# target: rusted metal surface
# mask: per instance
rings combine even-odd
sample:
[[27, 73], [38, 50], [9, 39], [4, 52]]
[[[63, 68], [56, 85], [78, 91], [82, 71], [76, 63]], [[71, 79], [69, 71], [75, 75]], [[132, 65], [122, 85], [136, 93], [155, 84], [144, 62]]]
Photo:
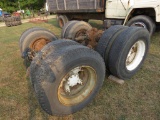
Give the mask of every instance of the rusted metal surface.
[[95, 49], [96, 46], [100, 38], [103, 33], [103, 31], [101, 30], [96, 29], [98, 28], [92, 28], [92, 29], [88, 31], [82, 30], [79, 31], [76, 35], [76, 36], [75, 40], [80, 43], [84, 45], [89, 47], [90, 48]]
[[50, 42], [51, 41], [46, 39], [42, 37], [36, 40], [34, 40], [34, 42], [30, 44], [30, 49], [34, 50], [36, 52], [40, 51], [44, 46]]
[[103, 33], [103, 31], [101, 30], [96, 29], [98, 28], [92, 28], [91, 30], [87, 31], [88, 41], [88, 45], [87, 46], [93, 49], [95, 48], [100, 38]]
[[44, 46], [50, 42], [51, 41], [46, 39], [42, 37], [40, 38], [39, 38], [33, 41], [30, 45], [28, 50], [27, 51], [27, 55], [25, 59], [30, 60], [28, 61], [32, 61], [32, 60], [35, 56], [36, 53], [41, 50]]

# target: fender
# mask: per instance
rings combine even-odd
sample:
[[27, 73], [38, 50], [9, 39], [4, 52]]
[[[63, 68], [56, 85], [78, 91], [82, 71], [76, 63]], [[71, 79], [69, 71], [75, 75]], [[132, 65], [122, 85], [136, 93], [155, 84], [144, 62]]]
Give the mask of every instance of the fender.
[[160, 22], [160, 2], [158, 2], [158, 5], [155, 1], [154, 3], [152, 2], [147, 2], [149, 3], [145, 2], [140, 2], [136, 4], [135, 4], [128, 9], [128, 12], [125, 18], [123, 25], [127, 24], [126, 23], [126, 21], [127, 23], [130, 17], [134, 11], [134, 10], [138, 9], [142, 9], [153, 8], [155, 11], [156, 17], [155, 15], [156, 21], [156, 22]]

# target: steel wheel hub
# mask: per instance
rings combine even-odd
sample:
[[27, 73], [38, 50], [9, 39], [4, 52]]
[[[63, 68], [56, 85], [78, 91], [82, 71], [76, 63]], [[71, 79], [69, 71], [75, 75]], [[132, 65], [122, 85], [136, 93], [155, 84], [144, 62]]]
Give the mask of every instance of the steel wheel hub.
[[73, 69], [65, 75], [65, 76], [62, 80], [58, 88], [58, 96], [59, 100], [62, 104], [72, 106], [70, 105], [75, 105], [81, 102], [89, 96], [94, 88], [95, 87], [97, 78], [96, 73], [93, 68], [92, 68], [88, 66], [81, 66]]

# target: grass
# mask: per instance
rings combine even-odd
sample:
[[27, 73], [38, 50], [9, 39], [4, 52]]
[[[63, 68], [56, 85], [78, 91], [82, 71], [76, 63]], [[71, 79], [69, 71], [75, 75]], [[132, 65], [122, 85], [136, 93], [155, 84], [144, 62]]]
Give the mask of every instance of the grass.
[[[32, 23], [26, 23], [19, 26], [11, 27], [1, 27], [0, 30], [0, 120], [63, 120], [124, 120], [160, 120], [160, 46], [160, 33], [158, 30], [151, 39], [151, 44], [149, 53], [147, 58], [141, 70], [130, 80], [126, 81], [124, 85], [118, 85], [106, 79], [100, 91], [94, 100], [90, 104], [80, 111], [74, 114], [68, 116], [62, 117], [50, 116], [45, 113], [40, 107], [35, 96], [34, 92], [29, 79], [26, 76], [26, 70], [23, 64], [23, 60], [20, 56], [19, 43], [19, 38], [22, 33], [28, 28], [37, 26], [46, 28], [54, 32], [59, 37], [61, 29], [58, 26], [55, 20], [50, 20], [49, 23], [34, 24]], [[90, 21], [91, 24], [96, 27], [101, 28], [102, 22], [96, 21]]]

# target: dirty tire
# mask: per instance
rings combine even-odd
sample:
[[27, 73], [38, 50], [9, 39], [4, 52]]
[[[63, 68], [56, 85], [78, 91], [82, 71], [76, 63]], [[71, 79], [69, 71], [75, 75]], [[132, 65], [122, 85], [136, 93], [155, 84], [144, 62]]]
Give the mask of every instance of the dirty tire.
[[138, 15], [140, 16], [136, 16], [129, 20], [126, 25], [129, 26], [138, 26], [146, 28], [149, 32], [151, 36], [155, 31], [156, 27], [155, 22], [152, 20], [153, 19], [148, 16], [144, 15]]
[[118, 35], [126, 29], [128, 28], [121, 25], [115, 25], [117, 26], [113, 26], [106, 30], [105, 31], [102, 35], [97, 45], [96, 50], [104, 59], [106, 65], [106, 69], [109, 70], [108, 59], [110, 50], [114, 41]]
[[140, 69], [146, 57], [149, 47], [149, 43], [150, 43], [149, 39], [150, 39], [149, 33], [146, 29], [138, 27], [129, 27], [129, 28], [125, 30], [119, 35], [117, 37], [113, 43], [112, 47], [109, 54], [109, 69], [112, 75], [113, 75], [121, 79], [125, 79], [123, 80], [129, 79]]
[[5, 25], [8, 27], [10, 27], [10, 25], [11, 27], [10, 22], [5, 22]]
[[[71, 40], [68, 40], [64, 39], [66, 40], [61, 39], [59, 40], [53, 41], [44, 46], [41, 51], [37, 53], [36, 57], [33, 59], [38, 59], [45, 60], [50, 54], [54, 54], [54, 52], [58, 50], [63, 48], [64, 47], [65, 47], [73, 45], [80, 45], [80, 44], [76, 42]], [[31, 65], [26, 62], [24, 62], [28, 64], [25, 65]], [[32, 81], [32, 84], [34, 84], [34, 81]]]
[[[20, 49], [21, 47], [21, 55], [24, 60], [24, 62], [27, 69], [31, 63], [32, 59], [29, 59], [28, 57], [28, 53], [32, 51], [34, 51], [36, 55], [46, 44], [48, 44], [50, 42], [57, 40], [56, 36], [52, 33], [46, 30], [45, 32], [45, 30], [41, 30], [37, 29], [37, 30], [31, 32], [33, 33], [29, 33], [23, 40]], [[36, 56], [35, 54], [34, 57]]]
[[63, 40], [65, 39], [62, 39], [58, 40], [51, 42], [44, 46], [40, 52], [37, 54], [43, 54], [41, 55], [37, 55], [37, 58], [39, 56], [43, 57], [41, 59], [43, 60], [44, 59], [49, 55], [52, 53], [55, 53], [53, 52], [59, 50], [57, 49], [62, 49], [64, 47], [72, 45], [80, 45], [80, 44], [74, 41], [70, 40], [65, 40], [67, 39]]
[[23, 23], [20, 21], [18, 21], [18, 25], [21, 25]]
[[63, 27], [61, 33], [61, 38], [63, 39], [65, 37], [65, 33], [67, 29], [70, 25], [75, 23], [79, 21], [76, 20], [74, 20], [67, 22]]
[[59, 17], [58, 15], [58, 20], [57, 20], [60, 27], [61, 29], [69, 20], [66, 15], [60, 15]]
[[9, 27], [13, 26], [12, 23], [12, 17], [7, 17], [5, 18], [4, 18], [6, 26]]
[[[61, 49], [56, 50], [53, 54], [51, 54], [44, 60], [38, 59], [34, 59], [31, 64], [30, 69], [30, 77], [32, 81], [36, 81], [34, 84], [34, 88], [39, 102], [44, 111], [51, 115], [63, 116], [66, 115], [76, 112], [80, 110], [88, 104], [95, 96], [101, 87], [104, 79], [105, 77], [105, 68], [104, 63], [102, 58], [97, 52], [90, 49], [84, 46], [80, 45], [72, 45], [70, 46], [64, 47]], [[70, 91], [70, 95], [65, 92], [67, 91], [62, 91], [63, 87], [66, 83], [63, 78], [67, 76], [71, 70], [78, 67], [82, 67], [85, 68], [86, 66], [85, 73], [88, 75], [87, 80], [83, 79], [84, 85], [77, 84], [73, 95]], [[76, 73], [83, 75], [83, 71], [79, 71]], [[76, 88], [78, 88], [81, 87], [77, 92]], [[85, 92], [86, 90], [90, 92]], [[69, 77], [68, 79], [65, 79], [68, 81]], [[72, 97], [69, 96], [72, 95]], [[96, 79], [91, 79], [94, 78]]]
[[[22, 43], [29, 39], [26, 38], [32, 34], [33, 35], [32, 33], [35, 33], [39, 31], [40, 33], [44, 33], [42, 32], [44, 31], [49, 34], [53, 36], [54, 39], [57, 39], [54, 34], [46, 29], [38, 27], [32, 27], [34, 28], [30, 28], [23, 32], [19, 40], [19, 45], [21, 53], [23, 53], [24, 50], [22, 50], [22, 47], [24, 43]], [[39, 35], [38, 33], [37, 36]], [[40, 35], [41, 36], [44, 34]]]
[[92, 29], [91, 25], [83, 21], [80, 21], [76, 22], [72, 22], [68, 27], [66, 30], [65, 35], [64, 33], [64, 38], [69, 39], [75, 40], [76, 36], [77, 38], [77, 33], [78, 35], [80, 31], [84, 32], [84, 33], [89, 30]]

